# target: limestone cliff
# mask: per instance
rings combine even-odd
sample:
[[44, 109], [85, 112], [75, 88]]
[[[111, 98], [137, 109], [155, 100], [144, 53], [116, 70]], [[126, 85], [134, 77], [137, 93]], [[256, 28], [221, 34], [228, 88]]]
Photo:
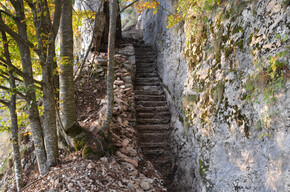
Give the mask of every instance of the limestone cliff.
[[[154, 46], [158, 52], [158, 70], [166, 91], [173, 115], [171, 121], [173, 127], [172, 138], [172, 145], [175, 157], [175, 178], [177, 183], [182, 191], [290, 191], [290, 116], [289, 43], [290, 9], [288, 1], [278, 0], [246, 0], [242, 1], [231, 0], [225, 1], [212, 12], [205, 22], [192, 26], [190, 18], [172, 28], [166, 28], [167, 24], [168, 11], [161, 9], [154, 17], [150, 11], [142, 13], [144, 36], [145, 42]], [[173, 0], [161, 1], [162, 7], [174, 12], [177, 1]]]

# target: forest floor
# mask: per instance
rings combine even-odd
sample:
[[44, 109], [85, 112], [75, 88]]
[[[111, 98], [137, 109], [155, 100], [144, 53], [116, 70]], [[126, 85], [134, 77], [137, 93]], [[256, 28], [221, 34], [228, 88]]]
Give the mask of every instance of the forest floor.
[[[30, 192], [50, 191], [48, 192], [68, 191], [72, 192], [74, 191], [123, 192], [140, 192], [144, 191], [153, 192], [166, 191], [161, 174], [156, 170], [150, 161], [146, 160], [139, 147], [137, 135], [133, 126], [134, 122], [134, 116], [132, 110], [134, 99], [134, 95], [132, 81], [132, 72], [128, 66], [130, 57], [134, 55], [134, 50], [132, 45], [128, 44], [124, 44], [117, 50], [116, 59], [116, 79], [114, 87], [115, 97], [115, 104], [113, 120], [111, 126], [113, 138], [117, 151], [114, 155], [107, 155], [96, 161], [82, 158], [81, 151], [76, 152], [66, 155], [61, 149], [58, 165], [50, 170], [45, 176], [41, 177], [38, 172], [35, 157], [32, 152], [23, 162], [24, 164], [25, 176], [24, 180], [26, 187], [21, 191]], [[88, 131], [94, 133], [96, 127], [100, 126], [105, 111], [106, 105], [105, 99], [106, 95], [106, 83], [105, 79], [106, 67], [106, 54], [102, 53], [97, 55], [93, 55], [85, 66], [84, 70], [80, 79], [75, 85], [76, 91], [75, 95], [76, 99], [78, 118], [79, 124]], [[3, 176], [0, 182], [0, 190], [7, 191], [15, 191], [15, 185], [12, 179], [13, 174], [11, 169], [7, 174]], [[135, 33], [132, 35], [139, 35]]]

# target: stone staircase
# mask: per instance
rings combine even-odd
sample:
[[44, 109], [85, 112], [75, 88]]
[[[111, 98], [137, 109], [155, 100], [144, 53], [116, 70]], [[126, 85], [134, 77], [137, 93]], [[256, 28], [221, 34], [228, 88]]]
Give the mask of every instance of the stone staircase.
[[169, 177], [170, 172], [172, 165], [172, 158], [169, 145], [170, 123], [171, 114], [167, 105], [166, 98], [157, 73], [156, 55], [152, 47], [148, 46], [142, 46], [140, 47], [135, 47], [136, 63], [135, 97], [136, 107], [136, 126], [138, 133], [141, 148], [144, 154], [165, 177]]

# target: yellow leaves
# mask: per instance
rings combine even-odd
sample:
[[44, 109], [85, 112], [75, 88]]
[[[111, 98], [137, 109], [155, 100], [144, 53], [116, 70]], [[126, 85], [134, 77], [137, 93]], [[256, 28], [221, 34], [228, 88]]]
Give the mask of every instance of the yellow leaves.
[[147, 1], [145, 2], [144, 0], [140, 0], [136, 5], [136, 10], [137, 8], [138, 12], [142, 12], [147, 9], [154, 9], [153, 12], [154, 16], [157, 13], [159, 6], [160, 3], [154, 0]]
[[168, 23], [167, 28], [171, 28], [172, 27], [181, 21], [182, 19], [181, 15], [170, 15], [168, 18]]
[[31, 132], [30, 131], [25, 133], [24, 132], [23, 136], [31, 135]]

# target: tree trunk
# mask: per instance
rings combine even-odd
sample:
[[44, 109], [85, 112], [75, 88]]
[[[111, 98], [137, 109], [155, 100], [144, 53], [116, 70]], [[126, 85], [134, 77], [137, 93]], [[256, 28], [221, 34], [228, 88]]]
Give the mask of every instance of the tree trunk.
[[[93, 45], [93, 50], [96, 51], [106, 51], [108, 44], [108, 39], [110, 20], [110, 12], [109, 1], [100, 0], [100, 4], [99, 5], [101, 6], [96, 15], [98, 16], [96, 24], [95, 23], [96, 32], [93, 34], [94, 36], [95, 41]], [[115, 36], [115, 41], [117, 41], [117, 42], [122, 39], [121, 24], [121, 18], [119, 13], [118, 15], [119, 9], [119, 3], [117, 3], [117, 8], [116, 12], [117, 16], [117, 20]]]
[[[116, 32], [116, 41], [117, 43], [122, 40], [122, 30], [121, 15], [119, 14], [117, 16]], [[119, 13], [120, 12], [120, 7], [118, 2], [118, 8], [117, 12]]]
[[54, 78], [53, 74], [55, 67], [55, 41], [57, 33], [59, 27], [61, 12], [61, 1], [57, 0], [55, 3], [55, 7], [54, 20], [52, 25], [50, 14], [45, 14], [44, 16], [43, 10], [49, 10], [47, 2], [30, 2], [29, 5], [32, 11], [35, 25], [38, 42], [38, 46], [41, 54], [39, 58], [42, 67], [43, 89], [43, 105], [44, 109], [43, 122], [43, 126], [44, 138], [47, 156], [47, 166], [50, 167], [56, 165], [58, 156], [57, 134], [56, 127], [56, 112], [55, 95], [55, 91], [53, 85]]
[[55, 166], [57, 162], [58, 156], [58, 143], [57, 145], [58, 138], [57, 140], [56, 117], [55, 94], [52, 84], [53, 82], [53, 61], [48, 61], [46, 65], [42, 67], [43, 85], [43, 102], [44, 112], [43, 116], [44, 116], [43, 120], [44, 134], [45, 144], [47, 155], [47, 166], [50, 167]]
[[62, 61], [60, 67], [61, 71], [60, 76], [60, 97], [61, 119], [65, 130], [67, 130], [75, 124], [78, 124], [77, 121], [76, 109], [74, 95], [73, 67], [73, 41], [72, 18], [72, 0], [63, 0], [63, 6], [61, 18], [60, 37], [60, 53]]
[[115, 61], [114, 57], [115, 53], [116, 27], [116, 23], [118, 12], [118, 0], [111, 0], [110, 5], [110, 24], [109, 33], [108, 40], [109, 38], [108, 47], [108, 58], [107, 79], [107, 87], [108, 107], [106, 113], [106, 118], [103, 125], [100, 129], [100, 131], [104, 131], [109, 129], [112, 117], [114, 105], [114, 92], [113, 88], [114, 76], [114, 65]]
[[[32, 64], [31, 60], [30, 49], [24, 42], [17, 40], [17, 43], [20, 51], [23, 71], [24, 76], [23, 78], [25, 87], [27, 91], [26, 92], [28, 109], [28, 113], [34, 142], [36, 157], [37, 155], [37, 160], [40, 173], [42, 175], [46, 174], [48, 170], [46, 164], [46, 155], [43, 137], [42, 127], [41, 126], [40, 119], [36, 97], [34, 83], [33, 79]], [[18, 34], [26, 41], [28, 41], [27, 32], [27, 26], [25, 21], [24, 8], [23, 0], [18, 0], [16, 1], [11, 1], [16, 12], [18, 18], [17, 22]]]
[[104, 11], [104, 7], [105, 1], [103, 0], [99, 0], [98, 4], [98, 8], [95, 17], [94, 29], [93, 38], [93, 46], [95, 51], [99, 51], [101, 48], [102, 39], [105, 28], [106, 22], [106, 17]]
[[[11, 138], [12, 143], [14, 159], [15, 179], [16, 180], [17, 192], [18, 190], [19, 192], [22, 187], [22, 173], [21, 158], [19, 150], [18, 135], [18, 123], [16, 109], [16, 94], [14, 93], [13, 92], [10, 98], [9, 107], [11, 122], [11, 128], [10, 128], [12, 136], [12, 140]], [[7, 39], [6, 34], [5, 32], [2, 32], [2, 36], [4, 51], [5, 58], [8, 63], [10, 64], [9, 67], [9, 79], [10, 87], [12, 90], [16, 88], [15, 79], [11, 66], [12, 66], [10, 55], [8, 47], [8, 43]]]

